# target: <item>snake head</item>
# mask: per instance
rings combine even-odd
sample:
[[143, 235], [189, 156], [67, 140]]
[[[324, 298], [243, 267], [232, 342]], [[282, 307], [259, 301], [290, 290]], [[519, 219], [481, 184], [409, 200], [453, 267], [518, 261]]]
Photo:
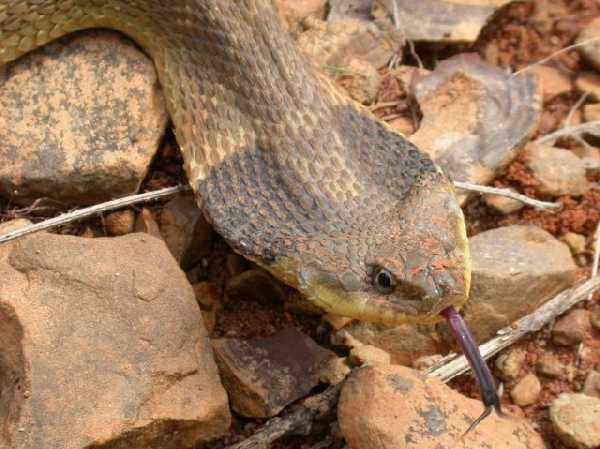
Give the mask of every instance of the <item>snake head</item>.
[[463, 215], [450, 182], [438, 173], [418, 182], [411, 191], [393, 209], [372, 218], [370, 226], [359, 236], [339, 236], [329, 239], [321, 237], [315, 241], [316, 250], [307, 252], [300, 270], [302, 279], [298, 286], [308, 298], [329, 312], [364, 321], [388, 323], [412, 323], [427, 324], [442, 321], [440, 313], [451, 305], [458, 310], [467, 299], [470, 281], [470, 260]]

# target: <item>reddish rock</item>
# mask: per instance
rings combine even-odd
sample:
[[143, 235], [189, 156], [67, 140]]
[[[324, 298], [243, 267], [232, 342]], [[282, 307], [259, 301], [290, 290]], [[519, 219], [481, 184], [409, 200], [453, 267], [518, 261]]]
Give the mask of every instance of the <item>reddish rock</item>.
[[116, 236], [122, 236], [134, 232], [135, 222], [135, 212], [132, 210], [122, 210], [124, 211], [119, 211], [108, 214], [104, 219], [104, 225], [109, 235]]
[[[346, 382], [342, 391], [338, 407], [338, 417], [342, 432], [348, 444], [354, 449], [394, 448], [427, 449], [456, 447], [459, 439], [469, 426], [481, 413], [483, 407], [480, 401], [465, 398], [439, 381], [404, 367], [391, 365], [378, 365], [356, 371]], [[545, 447], [541, 438], [527, 422], [516, 417], [507, 419], [491, 414], [459, 443], [461, 448], [480, 448], [484, 446], [489, 448], [536, 449]]]
[[568, 447], [576, 449], [597, 449], [600, 445], [600, 403], [600, 399], [580, 394], [575, 394], [563, 393], [554, 400], [550, 408], [550, 416], [555, 432], [562, 442]]
[[40, 233], [0, 246], [0, 338], [3, 355], [0, 359], [1, 411], [2, 447], [13, 449], [51, 448], [124, 447], [135, 449], [155, 447], [167, 438], [170, 443], [185, 447], [222, 436], [228, 431], [230, 418], [227, 397], [221, 385], [198, 307], [186, 278], [161, 242], [143, 233], [108, 239], [89, 239]]

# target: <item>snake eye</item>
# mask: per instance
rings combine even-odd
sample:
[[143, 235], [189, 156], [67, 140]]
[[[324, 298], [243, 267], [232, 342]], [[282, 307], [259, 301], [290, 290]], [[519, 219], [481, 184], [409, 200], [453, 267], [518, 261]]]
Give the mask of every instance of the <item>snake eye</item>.
[[396, 288], [397, 284], [395, 277], [388, 271], [380, 267], [375, 270], [373, 276], [373, 284], [377, 292], [383, 294], [389, 294], [393, 292]]

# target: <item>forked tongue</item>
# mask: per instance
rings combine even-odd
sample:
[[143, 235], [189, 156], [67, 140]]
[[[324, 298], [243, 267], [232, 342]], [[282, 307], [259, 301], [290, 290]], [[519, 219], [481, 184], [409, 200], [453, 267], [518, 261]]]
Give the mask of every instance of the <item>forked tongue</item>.
[[480, 354], [479, 347], [461, 315], [451, 306], [440, 313], [446, 320], [455, 338], [461, 347], [477, 379], [483, 402], [486, 408], [479, 418], [470, 425], [463, 437], [475, 428], [484, 419], [489, 416], [494, 408], [501, 416], [501, 407], [500, 400], [496, 391], [494, 380], [487, 365]]

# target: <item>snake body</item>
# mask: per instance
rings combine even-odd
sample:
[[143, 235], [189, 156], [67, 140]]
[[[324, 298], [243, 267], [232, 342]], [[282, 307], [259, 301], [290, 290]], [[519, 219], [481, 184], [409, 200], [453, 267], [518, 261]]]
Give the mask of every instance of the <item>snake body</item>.
[[11, 62], [24, 53], [71, 32], [89, 28], [117, 29], [132, 38], [154, 61], [185, 162], [185, 168], [198, 203], [213, 226], [236, 250], [300, 291], [327, 311], [363, 320], [393, 323], [439, 321], [439, 312], [450, 306], [460, 307], [467, 297], [470, 277], [469, 257], [463, 217], [449, 181], [426, 155], [343, 94], [301, 54], [281, 26], [274, 7], [265, 0], [0, 0], [0, 65]]

